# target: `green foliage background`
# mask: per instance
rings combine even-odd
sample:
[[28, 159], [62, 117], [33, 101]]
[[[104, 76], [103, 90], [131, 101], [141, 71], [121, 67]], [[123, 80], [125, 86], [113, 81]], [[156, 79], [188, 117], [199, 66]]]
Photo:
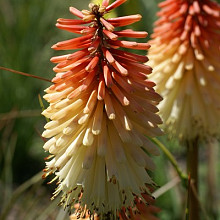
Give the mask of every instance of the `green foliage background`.
[[[42, 133], [45, 122], [45, 118], [40, 115], [41, 109], [38, 98], [38, 94], [44, 95], [43, 90], [51, 84], [42, 81], [0, 70], [0, 196], [0, 212], [7, 209], [5, 219], [23, 219], [27, 220], [32, 219], [68, 219], [66, 213], [56, 206], [57, 201], [51, 203], [49, 199], [54, 187], [45, 187], [45, 183], [39, 178], [40, 174], [31, 179], [33, 176], [44, 168], [44, 158], [48, 155], [42, 150], [43, 141], [40, 135]], [[6, 67], [51, 79], [54, 75], [52, 70], [53, 66], [49, 61], [52, 56], [60, 54], [49, 48], [55, 43], [62, 40], [71, 38], [72, 34], [59, 30], [55, 27], [56, 19], [60, 17], [71, 18], [72, 16], [67, 9], [71, 5], [80, 9], [87, 8], [89, 0], [0, 0], [0, 66]], [[137, 30], [146, 30], [150, 35], [156, 16], [158, 0], [129, 0], [123, 6], [119, 7], [117, 12], [120, 16], [138, 13], [142, 14], [143, 20], [132, 27]], [[161, 196], [156, 203], [162, 210], [159, 216], [162, 220], [182, 219], [184, 205], [179, 194], [184, 190], [179, 186]], [[160, 158], [155, 158], [158, 167], [153, 175], [156, 183], [161, 186], [171, 180], [176, 175], [163, 154]], [[180, 163], [184, 165], [184, 149], [178, 147], [176, 143], [165, 142], [166, 144], [174, 153]], [[202, 166], [200, 171], [204, 174], [202, 178], [205, 178], [206, 168]], [[26, 181], [29, 186], [21, 185]], [[202, 185], [202, 191], [204, 192], [204, 186]]]

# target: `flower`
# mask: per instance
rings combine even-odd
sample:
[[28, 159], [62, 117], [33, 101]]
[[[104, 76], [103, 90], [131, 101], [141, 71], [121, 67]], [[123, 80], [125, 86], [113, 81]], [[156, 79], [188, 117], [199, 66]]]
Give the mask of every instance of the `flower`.
[[220, 34], [219, 30], [220, 26], [220, 5], [210, 0], [181, 0], [177, 1], [171, 0], [167, 0], [159, 4], [161, 11], [158, 13], [159, 19], [155, 24], [154, 32], [152, 35], [153, 40], [150, 42], [152, 46], [149, 52], [150, 63], [154, 70], [150, 78], [157, 83], [156, 91], [164, 97], [164, 99], [159, 106], [160, 111], [167, 128], [167, 131], [183, 140], [189, 140], [197, 137], [202, 138], [219, 135], [220, 129], [219, 123], [220, 119], [220, 62]]
[[68, 50], [81, 49], [73, 53], [52, 58], [51, 61], [58, 64], [53, 68], [57, 75], [51, 80], [54, 84], [45, 90], [47, 94], [43, 97], [51, 104], [42, 114], [51, 119], [45, 126], [42, 136], [49, 139], [45, 144], [43, 148], [51, 154], [46, 165], [44, 178], [55, 172], [55, 177], [51, 182], [58, 180], [58, 186], [53, 197], [62, 192], [61, 204], [66, 208], [73, 209], [76, 202], [80, 204], [79, 210], [88, 209], [91, 214], [95, 212], [100, 216], [110, 216], [115, 219], [122, 207], [134, 207], [134, 196], [141, 197], [142, 193], [150, 193], [146, 184], [154, 184], [146, 171], [154, 169], [154, 164], [148, 154], [158, 155], [158, 149], [149, 140], [147, 136], [154, 137], [162, 134], [157, 125], [163, 123], [157, 113], [159, 109], [155, 106], [163, 99], [154, 90], [155, 83], [147, 79], [152, 68], [142, 63], [147, 62], [147, 57], [120, 50], [119, 47], [146, 50], [151, 46], [147, 43], [138, 43], [117, 39], [121, 37], [128, 37], [145, 38], [147, 33], [128, 29], [120, 31], [114, 31], [116, 27], [125, 26], [141, 20], [141, 15], [134, 15], [105, 19], [104, 15], [127, 0], [117, 0], [110, 4], [108, 0], [104, 0], [101, 6], [90, 3], [90, 10], [84, 10], [80, 11], [70, 6], [70, 12], [81, 19], [76, 20], [70, 19], [58, 19], [57, 27], [83, 36], [56, 43], [52, 48], [56, 50]]

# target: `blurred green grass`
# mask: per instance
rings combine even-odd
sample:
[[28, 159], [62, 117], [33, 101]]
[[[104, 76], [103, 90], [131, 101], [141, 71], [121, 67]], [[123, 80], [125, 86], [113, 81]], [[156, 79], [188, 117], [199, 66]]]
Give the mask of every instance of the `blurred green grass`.
[[[40, 136], [42, 132], [45, 122], [45, 118], [40, 115], [41, 109], [38, 99], [38, 94], [43, 95], [43, 91], [50, 83], [18, 75], [0, 70], [0, 163], [0, 192], [2, 196], [2, 201], [0, 204], [0, 213], [6, 203], [12, 204], [6, 219], [26, 219], [68, 219], [65, 212], [57, 206], [57, 201], [51, 203], [49, 199], [54, 187], [45, 187], [45, 183], [39, 177], [17, 197], [15, 201], [11, 201], [16, 191], [26, 180], [28, 182], [33, 176], [44, 168], [44, 158], [48, 155], [42, 150], [43, 142]], [[89, 1], [67, 0], [63, 1], [57, 0], [0, 0], [0, 65], [10, 68], [51, 79], [54, 75], [52, 70], [53, 66], [49, 61], [51, 57], [58, 53], [49, 48], [58, 41], [69, 39], [72, 35], [55, 27], [56, 19], [60, 17], [71, 18], [68, 8], [71, 5], [80, 9], [87, 8]], [[132, 27], [137, 30], [146, 30], [149, 34], [152, 33], [153, 23], [156, 19], [157, 3], [160, 1], [132, 0], [128, 1], [118, 9], [119, 16], [138, 13], [143, 14], [143, 20]], [[157, 204], [162, 210], [160, 214], [160, 218], [166, 220], [177, 220], [182, 219], [185, 204], [184, 204], [180, 194], [184, 194], [181, 185], [163, 195], [158, 199]], [[163, 154], [155, 160], [158, 168], [152, 174], [156, 183], [161, 186], [170, 181], [176, 174]], [[166, 138], [162, 138], [184, 168], [185, 149], [178, 147], [176, 142], [168, 142]], [[203, 183], [205, 178], [206, 167], [202, 164], [201, 169]], [[205, 187], [202, 183], [201, 187], [203, 197], [205, 194]]]

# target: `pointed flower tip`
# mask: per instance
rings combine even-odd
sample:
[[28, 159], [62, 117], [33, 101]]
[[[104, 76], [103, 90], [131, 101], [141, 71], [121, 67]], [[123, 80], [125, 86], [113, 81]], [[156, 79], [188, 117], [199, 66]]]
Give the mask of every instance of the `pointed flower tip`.
[[118, 7], [122, 4], [126, 2], [128, 0], [117, 0], [111, 4], [110, 5], [106, 7], [106, 11], [109, 11]]
[[54, 45], [50, 47], [53, 49], [56, 49], [57, 47], [57, 45], [55, 43]]

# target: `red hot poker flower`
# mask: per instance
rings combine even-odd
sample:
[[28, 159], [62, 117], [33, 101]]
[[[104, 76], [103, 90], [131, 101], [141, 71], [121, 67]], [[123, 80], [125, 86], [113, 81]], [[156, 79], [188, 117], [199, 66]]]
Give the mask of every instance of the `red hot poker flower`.
[[157, 90], [164, 98], [160, 105], [160, 109], [161, 115], [167, 125], [166, 127], [171, 134], [175, 135], [184, 140], [189, 140], [198, 137], [203, 139], [209, 136], [219, 136], [220, 128], [219, 119], [220, 121], [220, 104], [219, 100], [220, 94], [220, 30], [220, 5], [210, 0], [196, 0], [192, 1], [188, 0], [167, 0], [160, 3], [161, 10], [158, 14], [159, 18], [154, 29], [152, 36], [153, 40], [151, 41], [152, 47], [149, 51], [150, 64], [153, 66], [154, 70], [151, 78], [157, 82]]
[[123, 207], [134, 207], [134, 196], [142, 197], [141, 194], [149, 191], [146, 184], [153, 184], [145, 169], [154, 169], [154, 165], [147, 153], [157, 155], [158, 151], [152, 143], [148, 140], [147, 136], [153, 137], [162, 134], [157, 125], [163, 123], [157, 114], [158, 110], [156, 106], [162, 99], [154, 90], [155, 84], [147, 79], [152, 67], [142, 64], [147, 61], [147, 57], [120, 50], [119, 47], [144, 50], [150, 47], [148, 43], [141, 43], [119, 40], [122, 37], [132, 37], [143, 38], [147, 36], [147, 32], [139, 32], [128, 29], [116, 32], [115, 27], [124, 26], [139, 21], [142, 16], [136, 15], [105, 19], [104, 15], [109, 11], [122, 4], [126, 0], [117, 0], [109, 5], [109, 1], [105, 0], [101, 6], [90, 4], [90, 11], [86, 10], [80, 11], [70, 6], [70, 12], [81, 19], [77, 20], [71, 19], [58, 19], [57, 27], [83, 36], [56, 43], [52, 48], [56, 50], [68, 50], [81, 49], [73, 53], [52, 58], [51, 61], [58, 64], [53, 68], [57, 75], [51, 80], [54, 84], [47, 89], [44, 98], [51, 104], [42, 114], [51, 119], [45, 126], [44, 137], [50, 138], [43, 147], [52, 154], [52, 159], [46, 163], [45, 177], [54, 172], [59, 184], [54, 196], [58, 195], [62, 190], [63, 194], [61, 202], [65, 207], [74, 208], [74, 203], [80, 203], [80, 210], [88, 209], [90, 213], [96, 213], [101, 216], [110, 214], [114, 219]]

